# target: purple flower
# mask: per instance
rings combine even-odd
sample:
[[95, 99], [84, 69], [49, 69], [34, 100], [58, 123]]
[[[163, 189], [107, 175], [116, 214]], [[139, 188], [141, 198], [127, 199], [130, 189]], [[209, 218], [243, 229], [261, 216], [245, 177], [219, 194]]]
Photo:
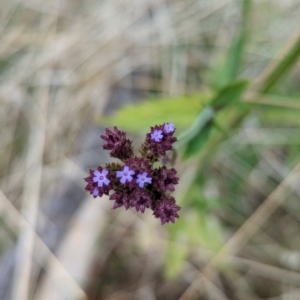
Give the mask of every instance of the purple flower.
[[99, 192], [96, 188], [93, 192], [93, 196], [96, 197], [99, 195]]
[[167, 133], [171, 133], [175, 131], [174, 124], [171, 122], [167, 123], [164, 125], [164, 131]]
[[[108, 174], [108, 171], [99, 166], [96, 170], [90, 170], [90, 176], [89, 176], [83, 179], [87, 182], [85, 189], [85, 190], [89, 191], [91, 195], [95, 197], [100, 196], [100, 198], [104, 194], [108, 195], [109, 192], [111, 188], [110, 180], [107, 178]], [[103, 179], [101, 179], [101, 176], [103, 176]]]
[[101, 135], [100, 137], [106, 142], [103, 146], [103, 148], [107, 150], [111, 150], [110, 155], [121, 160], [125, 160], [133, 156], [133, 151], [132, 142], [128, 139], [126, 139], [126, 133], [121, 131], [115, 126], [113, 131], [112, 131], [107, 128], [105, 130], [105, 135]]
[[94, 173], [94, 177], [95, 176], [93, 179], [93, 182], [98, 183], [98, 187], [102, 187], [104, 185], [109, 185], [110, 181], [111, 180], [107, 179], [106, 174], [107, 176], [108, 172], [106, 169], [103, 169], [102, 172], [99, 172], [97, 169]]
[[180, 206], [176, 205], [175, 200], [173, 197], [169, 198], [165, 197], [155, 203], [154, 207], [154, 211], [153, 215], [157, 218], [160, 218], [162, 224], [168, 223], [169, 221], [173, 223], [175, 222], [175, 218], [179, 218], [179, 216], [177, 212], [181, 209]]
[[124, 166], [123, 171], [117, 171], [116, 176], [116, 177], [121, 178], [120, 181], [123, 184], [125, 184], [126, 181], [131, 182], [133, 178], [132, 175], [136, 174], [135, 173], [132, 169], [131, 171], [128, 166]]
[[162, 192], [166, 192], [168, 190], [172, 192], [176, 189], [175, 188], [174, 185], [178, 184], [179, 178], [175, 176], [177, 172], [176, 171], [174, 168], [169, 169], [165, 166], [162, 167], [158, 168], [155, 173], [155, 181], [154, 183], [155, 187], [162, 191]]
[[152, 183], [152, 179], [151, 177], [147, 177], [148, 174], [145, 172], [141, 174], [138, 174], [137, 177], [138, 177], [136, 181], [141, 189], [142, 188], [143, 188], [146, 182], [147, 183], [151, 184]]
[[154, 130], [151, 134], [151, 139], [155, 141], [156, 142], [160, 142], [163, 137], [162, 132], [162, 130]]
[[131, 199], [130, 200], [130, 205], [131, 207], [135, 207], [136, 211], [141, 211], [143, 214], [146, 208], [150, 208], [152, 204], [151, 198], [151, 194], [150, 193], [143, 190], [135, 190], [135, 191]]

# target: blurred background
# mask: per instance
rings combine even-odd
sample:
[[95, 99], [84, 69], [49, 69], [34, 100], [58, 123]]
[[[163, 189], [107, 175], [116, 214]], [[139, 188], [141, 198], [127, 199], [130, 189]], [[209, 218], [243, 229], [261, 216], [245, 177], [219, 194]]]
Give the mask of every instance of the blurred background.
[[[300, 37], [299, 32], [300, 0], [101, 0], [97, 1], [63, 0], [46, 1], [36, 0], [1, 0], [0, 5], [0, 295], [0, 300], [58, 300], [62, 299], [145, 300], [205, 300], [300, 300], [300, 113]], [[150, 126], [172, 121], [177, 129], [176, 164], [181, 183], [176, 188], [175, 197], [181, 207], [180, 220], [163, 226], [148, 210], [143, 214], [121, 208], [112, 211], [112, 202], [106, 196], [95, 199], [83, 190], [88, 171], [110, 160], [99, 137], [106, 127], [118, 126], [126, 131], [138, 147]]]

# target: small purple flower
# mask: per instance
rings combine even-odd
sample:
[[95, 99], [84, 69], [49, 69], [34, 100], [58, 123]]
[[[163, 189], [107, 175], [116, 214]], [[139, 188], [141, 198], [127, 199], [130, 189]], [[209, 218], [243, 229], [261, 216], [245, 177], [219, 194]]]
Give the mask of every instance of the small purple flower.
[[151, 177], [147, 177], [148, 174], [145, 172], [141, 174], [138, 174], [137, 177], [138, 177], [136, 181], [141, 189], [142, 188], [143, 188], [146, 182], [147, 183], [151, 184], [152, 183], [152, 179]]
[[177, 212], [181, 209], [180, 206], [176, 205], [175, 200], [173, 197], [169, 198], [166, 197], [162, 199], [158, 201], [157, 201], [154, 207], [154, 211], [153, 215], [157, 218], [160, 218], [162, 224], [168, 223], [170, 220], [173, 224], [175, 222], [175, 218], [179, 218], [179, 216]]
[[167, 123], [164, 125], [164, 131], [167, 133], [171, 133], [175, 131], [174, 124], [171, 122]]
[[[105, 193], [107, 196], [109, 192], [112, 187], [110, 181], [107, 177], [108, 173], [108, 171], [99, 166], [96, 170], [91, 170], [89, 171], [90, 175], [84, 179], [87, 183], [85, 190], [89, 191], [91, 195], [93, 195], [95, 199], [98, 196], [102, 197]], [[103, 179], [100, 177], [103, 176]]]
[[93, 192], [93, 196], [96, 197], [99, 195], [99, 192], [96, 188]]
[[128, 166], [124, 166], [123, 171], [117, 171], [116, 176], [117, 178], [121, 178], [120, 181], [123, 184], [125, 184], [126, 181], [131, 182], [133, 178], [132, 175], [136, 174], [135, 173], [132, 169], [131, 171]]
[[108, 172], [106, 169], [103, 169], [102, 172], [99, 172], [97, 169], [94, 173], [93, 183], [94, 182], [96, 183], [97, 181], [98, 187], [102, 187], [104, 185], [109, 185], [110, 181], [111, 180], [107, 179], [106, 174], [107, 176]]
[[156, 142], [160, 142], [163, 137], [162, 132], [162, 130], [154, 130], [151, 134], [151, 139], [155, 141]]

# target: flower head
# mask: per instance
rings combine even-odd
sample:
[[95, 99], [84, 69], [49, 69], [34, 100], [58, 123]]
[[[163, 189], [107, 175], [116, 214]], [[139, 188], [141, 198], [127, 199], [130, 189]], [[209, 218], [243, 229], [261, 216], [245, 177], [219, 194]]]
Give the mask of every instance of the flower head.
[[84, 180], [88, 183], [85, 188], [95, 198], [99, 196], [108, 195], [111, 190], [110, 200], [114, 201], [113, 209], [124, 206], [126, 210], [132, 207], [138, 212], [144, 213], [147, 208], [153, 210], [153, 214], [156, 218], [160, 218], [162, 224], [169, 222], [174, 223], [176, 218], [179, 218], [178, 212], [180, 208], [169, 194], [175, 190], [174, 186], [179, 182], [174, 168], [169, 169], [165, 166], [155, 168], [154, 163], [161, 160], [165, 164], [169, 162], [174, 162], [175, 158], [171, 160], [166, 156], [166, 152], [172, 149], [172, 145], [177, 139], [173, 135], [175, 131], [174, 124], [170, 122], [152, 127], [140, 149], [140, 156], [133, 156], [132, 141], [126, 138], [126, 133], [121, 131], [116, 127], [112, 130], [105, 128], [105, 135], [100, 136], [105, 142], [103, 148], [109, 150], [111, 156], [119, 159], [123, 162], [114, 162], [106, 163], [104, 168], [99, 166], [96, 170], [90, 170], [90, 175]]
[[117, 171], [116, 173], [116, 177], [121, 178], [120, 181], [123, 184], [125, 184], [126, 180], [128, 182], [131, 182], [133, 178], [132, 175], [136, 174], [135, 173], [132, 169], [131, 171], [128, 166], [124, 166], [123, 171]]
[[103, 146], [103, 148], [107, 150], [111, 150], [110, 155], [121, 160], [124, 160], [129, 158], [133, 156], [133, 151], [132, 142], [128, 139], [126, 139], [126, 133], [121, 131], [115, 126], [113, 131], [107, 128], [105, 130], [105, 135], [101, 135], [100, 137], [106, 142]]
[[171, 198], [165, 197], [155, 203], [154, 207], [154, 211], [153, 215], [157, 218], [160, 218], [162, 224], [164, 224], [170, 221], [170, 222], [174, 223], [175, 222], [175, 218], [179, 218], [179, 216], [177, 212], [181, 209], [180, 206], [176, 205], [175, 200], [174, 198], [170, 197]]
[[151, 184], [152, 183], [152, 179], [151, 177], [147, 177], [148, 174], [145, 172], [141, 173], [143, 174], [139, 174], [137, 175], [137, 179], [136, 181], [141, 189], [142, 188], [143, 188], [146, 182], [147, 183]]

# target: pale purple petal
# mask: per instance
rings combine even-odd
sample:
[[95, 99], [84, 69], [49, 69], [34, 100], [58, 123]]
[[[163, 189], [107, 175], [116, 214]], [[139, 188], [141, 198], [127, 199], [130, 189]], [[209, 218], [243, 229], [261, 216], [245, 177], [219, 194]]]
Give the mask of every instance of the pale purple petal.
[[128, 170], [128, 175], [134, 175], [136, 173], [132, 170], [130, 170], [129, 172]]
[[104, 181], [100, 180], [98, 182], [98, 187], [102, 187], [103, 186], [103, 182]]
[[105, 176], [109, 173], [108, 170], [104, 169], [103, 168], [102, 175]]
[[110, 180], [105, 177], [103, 181], [105, 185], [108, 185], [110, 182]]
[[95, 170], [94, 173], [95, 176], [99, 177], [101, 174], [98, 170]]
[[139, 180], [139, 184], [138, 182], [140, 188], [143, 188], [144, 186], [144, 182], [140, 181]]
[[152, 183], [152, 178], [150, 177], [146, 177], [145, 182], [146, 182], [150, 184]]
[[94, 177], [93, 180], [93, 182], [98, 182], [99, 178], [100, 177]]
[[126, 177], [122, 177], [120, 181], [122, 184], [125, 184], [126, 181]]
[[128, 175], [126, 179], [127, 179], [128, 182], [131, 182], [133, 178], [132, 176]]
[[123, 171], [117, 171], [117, 175], [115, 176], [119, 177], [122, 177], [123, 175]]
[[129, 170], [130, 170], [128, 166], [124, 166], [123, 171], [124, 172], [129, 172]]

